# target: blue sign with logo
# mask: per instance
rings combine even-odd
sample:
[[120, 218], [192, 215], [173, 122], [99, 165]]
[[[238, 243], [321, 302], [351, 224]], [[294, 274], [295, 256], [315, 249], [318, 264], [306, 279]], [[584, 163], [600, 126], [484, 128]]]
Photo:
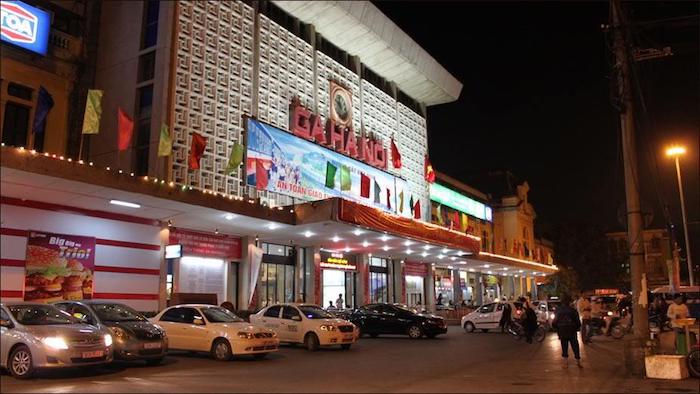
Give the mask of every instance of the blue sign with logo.
[[42, 55], [46, 55], [47, 51], [48, 41], [51, 19], [49, 13], [19, 1], [2, 1], [0, 4], [0, 32], [1, 40]]

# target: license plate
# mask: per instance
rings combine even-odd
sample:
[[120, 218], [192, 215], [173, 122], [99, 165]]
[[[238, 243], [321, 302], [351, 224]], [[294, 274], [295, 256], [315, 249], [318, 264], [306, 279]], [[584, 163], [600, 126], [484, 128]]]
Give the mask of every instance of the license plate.
[[273, 341], [266, 341], [265, 343], [264, 341], [264, 346], [274, 346], [275, 344], [275, 342]]
[[353, 335], [349, 334], [351, 335], [344, 335], [343, 338], [345, 340], [349, 340], [353, 339]]
[[100, 350], [101, 351], [82, 352], [82, 358], [94, 358], [103, 357], [104, 355], [104, 351]]
[[158, 349], [162, 347], [162, 344], [159, 342], [153, 342], [151, 343], [144, 343], [144, 349]]

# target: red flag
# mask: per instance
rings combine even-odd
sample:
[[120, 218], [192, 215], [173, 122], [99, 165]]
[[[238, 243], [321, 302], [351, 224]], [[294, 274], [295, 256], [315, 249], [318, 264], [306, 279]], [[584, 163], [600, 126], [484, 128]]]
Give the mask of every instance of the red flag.
[[370, 196], [370, 178], [366, 175], [363, 173], [361, 173], [361, 197], [365, 198], [369, 198]]
[[391, 194], [390, 189], [387, 188], [386, 191], [387, 199], [387, 203], [388, 209], [391, 209]]
[[267, 186], [269, 181], [267, 169], [262, 159], [258, 158], [256, 161], [256, 189], [260, 190], [264, 190]]
[[118, 108], [118, 150], [122, 151], [126, 150], [129, 146], [132, 138], [133, 130], [133, 120], [126, 114], [122, 108]]
[[435, 173], [429, 159], [427, 153], [425, 156], [424, 168], [425, 166], [425, 178], [429, 183], [433, 183], [435, 180]]
[[399, 169], [402, 167], [401, 156], [399, 151], [394, 141], [393, 136], [391, 139], [391, 145], [392, 163], [394, 168]]
[[207, 142], [207, 138], [198, 133], [194, 132], [192, 134], [192, 141], [190, 150], [189, 161], [189, 169], [195, 170], [200, 168], [200, 160], [205, 150]]
[[416, 200], [416, 202], [414, 206], [414, 218], [417, 219], [421, 219], [421, 213], [420, 200]]

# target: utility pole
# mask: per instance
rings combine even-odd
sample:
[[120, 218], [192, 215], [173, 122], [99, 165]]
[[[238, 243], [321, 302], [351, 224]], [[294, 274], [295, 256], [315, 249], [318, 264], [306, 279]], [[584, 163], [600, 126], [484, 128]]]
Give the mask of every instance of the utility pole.
[[[633, 326], [636, 345], [637, 349], [629, 353], [626, 348], [625, 355], [629, 355], [636, 360], [626, 360], [627, 367], [638, 364], [640, 357], [643, 366], [643, 353], [641, 349], [649, 335], [647, 303], [640, 304], [640, 296], [646, 298], [646, 294], [642, 294], [643, 286], [642, 282], [645, 269], [643, 246], [643, 223], [639, 193], [639, 183], [635, 137], [634, 104], [630, 74], [630, 58], [628, 38], [630, 37], [630, 26], [624, 14], [619, 0], [611, 0], [612, 28], [614, 42], [613, 47], [616, 61], [614, 65], [617, 82], [617, 95], [619, 102], [619, 111], [621, 130], [621, 141], [623, 157], [627, 214], [627, 231], [633, 303]], [[638, 367], [630, 368], [638, 372]]]

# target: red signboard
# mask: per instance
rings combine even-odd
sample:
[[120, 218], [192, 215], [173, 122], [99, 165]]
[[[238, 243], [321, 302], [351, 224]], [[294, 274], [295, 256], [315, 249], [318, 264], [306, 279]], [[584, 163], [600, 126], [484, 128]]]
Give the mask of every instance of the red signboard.
[[47, 303], [62, 300], [74, 300], [91, 299], [93, 295], [93, 274], [95, 262], [95, 250], [96, 238], [90, 237], [58, 234], [36, 231], [29, 231], [27, 242], [25, 265], [25, 277], [24, 300], [27, 301]]
[[179, 244], [183, 245], [183, 255], [194, 255], [204, 257], [209, 257], [233, 259], [241, 258], [241, 239], [238, 237], [203, 233], [181, 229], [171, 228], [169, 236], [169, 244]]
[[413, 262], [405, 262], [404, 266], [404, 270], [405, 276], [419, 276], [424, 277], [428, 276], [428, 269], [429, 265], [425, 263]]

